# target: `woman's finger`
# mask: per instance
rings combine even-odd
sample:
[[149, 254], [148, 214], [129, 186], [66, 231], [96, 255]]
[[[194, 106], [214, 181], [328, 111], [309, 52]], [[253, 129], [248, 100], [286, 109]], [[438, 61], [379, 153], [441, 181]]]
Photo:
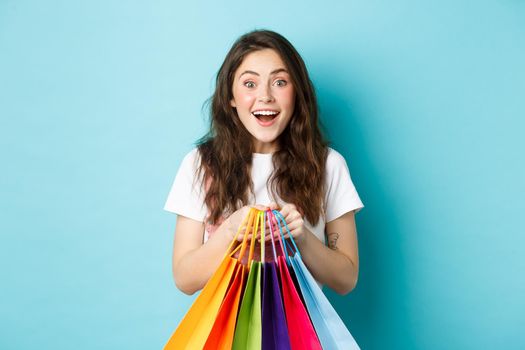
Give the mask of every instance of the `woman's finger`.
[[279, 205], [277, 203], [273, 202], [269, 204], [269, 208], [272, 210], [277, 210], [279, 209]]
[[294, 208], [289, 214], [287, 220], [287, 222], [292, 222], [300, 217], [300, 213], [296, 210]]
[[[268, 233], [265, 237], [265, 241], [267, 241], [271, 240], [271, 233]], [[276, 232], [274, 232], [274, 238], [275, 240], [278, 236], [277, 237]]]
[[296, 219], [300, 217], [300, 213], [296, 210], [295, 210], [291, 212], [289, 216], [290, 216], [290, 221], [296, 220]]
[[[277, 240], [281, 238], [281, 233], [278, 231], [274, 231], [273, 236], [275, 241], [276, 240]], [[267, 241], [271, 240], [271, 233], [268, 233], [265, 237], [265, 241]]]
[[258, 210], [265, 211], [269, 209], [268, 206], [265, 206], [263, 205], [258, 204], [253, 206], [252, 207]]
[[285, 219], [286, 217], [290, 211], [290, 208], [288, 204], [285, 205], [281, 208], [280, 213]]

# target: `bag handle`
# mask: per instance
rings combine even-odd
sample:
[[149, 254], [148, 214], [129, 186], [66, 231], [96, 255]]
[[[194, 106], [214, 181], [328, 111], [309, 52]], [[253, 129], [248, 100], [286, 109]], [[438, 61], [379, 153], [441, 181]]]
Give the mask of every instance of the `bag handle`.
[[[280, 233], [279, 240], [278, 240], [280, 244], [283, 254], [286, 258], [288, 256], [288, 248], [290, 251], [293, 249], [290, 247], [288, 247], [289, 244], [285, 239], [282, 232], [282, 226], [280, 222], [280, 219], [272, 212], [276, 225], [279, 229]], [[278, 211], [274, 211], [279, 214], [280, 214]]]
[[274, 232], [272, 227], [274, 223], [277, 226], [279, 226], [276, 220], [274, 212], [277, 212], [274, 210], [269, 210], [267, 211], [267, 215], [269, 218], [270, 223], [269, 225], [271, 233], [271, 239], [274, 256], [274, 261], [277, 262], [278, 254], [275, 247], [275, 240], [278, 240], [281, 250], [282, 254], [286, 256], [285, 252], [286, 250], [284, 245], [283, 247], [283, 243], [280, 239], [274, 238]]
[[253, 259], [256, 237], [257, 237], [257, 233], [259, 230], [261, 214], [261, 211], [257, 210], [255, 210], [255, 223], [253, 227], [251, 240], [250, 244], [250, 248], [249, 255], [247, 263], [248, 269], [250, 269], [251, 263]]
[[265, 243], [264, 238], [266, 234], [265, 231], [266, 223], [265, 216], [263, 211], [260, 211], [258, 215], [259, 215], [262, 220], [261, 233], [261, 238], [260, 242], [261, 248], [261, 255], [260, 253], [261, 262], [264, 262], [265, 260]]
[[[228, 256], [232, 257], [239, 248], [241, 249], [238, 260], [241, 260], [244, 255], [246, 249], [247, 237], [247, 233], [250, 227], [253, 223], [253, 218], [255, 214], [256, 208], [250, 208], [248, 215], [244, 218], [235, 235], [226, 251], [225, 257]], [[237, 241], [238, 236], [241, 232], [242, 228], [248, 221], [245, 231], [242, 242], [239, 246], [232, 250], [233, 246]]]
[[277, 260], [277, 255], [275, 247], [275, 243], [273, 239], [273, 230], [271, 222], [271, 216], [270, 218], [271, 212], [269, 209], [267, 212], [266, 210], [266, 215], [269, 223], [271, 240], [272, 248], [274, 259], [275, 260]]
[[[293, 253], [299, 255], [297, 256], [301, 257], [301, 255], [293, 237], [293, 236], [290, 231], [282, 214], [276, 210], [273, 210], [273, 213], [279, 222], [278, 228], [279, 226], [281, 240], [284, 246], [285, 251], [287, 246]], [[293, 245], [293, 250], [292, 248], [286, 240], [284, 236], [282, 228], [283, 224], [286, 229], [289, 238]], [[286, 252], [285, 256], [287, 260], [289, 260], [289, 256]]]

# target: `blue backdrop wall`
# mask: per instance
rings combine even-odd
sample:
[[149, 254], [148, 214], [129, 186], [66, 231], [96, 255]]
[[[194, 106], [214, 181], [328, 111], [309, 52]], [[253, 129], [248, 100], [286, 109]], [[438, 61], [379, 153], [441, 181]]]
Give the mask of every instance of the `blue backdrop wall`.
[[175, 290], [170, 263], [175, 216], [161, 210], [183, 155], [206, 130], [206, 114], [201, 107], [212, 91], [214, 76], [233, 41], [247, 30], [268, 28], [284, 34], [303, 55], [318, 91], [322, 115], [334, 147], [346, 157], [355, 185], [366, 207], [356, 216], [360, 250], [360, 278], [357, 288], [345, 297], [326, 291], [363, 349], [525, 349], [523, 326], [525, 320], [524, 239], [523, 230], [525, 93], [525, 2], [516, 0], [484, 1], [271, 1], [254, 3], [243, 1], [23, 1], [1, 0], [0, 5], [0, 191], [0, 349], [161, 349], [194, 299]]

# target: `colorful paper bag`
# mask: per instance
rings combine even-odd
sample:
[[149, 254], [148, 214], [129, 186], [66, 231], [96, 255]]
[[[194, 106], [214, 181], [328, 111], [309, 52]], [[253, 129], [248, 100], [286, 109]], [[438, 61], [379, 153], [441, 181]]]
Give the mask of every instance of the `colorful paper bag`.
[[287, 258], [294, 271], [311, 320], [323, 349], [344, 350], [359, 350], [360, 348], [351, 334], [305, 265], [285, 221], [283, 216], [278, 211], [274, 210], [273, 212], [277, 218], [280, 225], [284, 226], [293, 245], [293, 255]]
[[[262, 350], [287, 350], [291, 349], [290, 341], [288, 333], [288, 328], [285, 315], [277, 272], [277, 254], [274, 241], [272, 225], [270, 224], [271, 237], [273, 256], [273, 260], [268, 262], [264, 262], [264, 269], [262, 311], [262, 331], [263, 335], [262, 342]], [[270, 212], [267, 212], [267, 221], [269, 218]], [[261, 245], [264, 245], [263, 240]]]
[[[207, 283], [188, 311], [179, 325], [166, 344], [163, 350], [203, 349], [215, 323], [221, 306], [226, 295], [230, 285], [239, 284], [235, 280], [242, 278], [242, 274], [237, 273], [242, 265], [239, 258], [233, 258], [234, 251], [233, 247], [244, 224], [248, 221], [247, 229], [252, 225], [256, 210], [252, 208], [249, 214], [244, 220], [231, 243], [224, 258], [219, 267]], [[244, 239], [241, 244], [241, 258], [247, 243], [247, 235], [245, 231]]]
[[[261, 314], [261, 283], [262, 265], [260, 262], [252, 260], [253, 254], [253, 244], [256, 240], [257, 232], [257, 227], [254, 228], [252, 236], [252, 241], [248, 263], [250, 267], [246, 287], [244, 292], [236, 326], [232, 350], [260, 350], [262, 341]], [[259, 211], [257, 217], [262, 233], [263, 237], [265, 224], [263, 211]], [[261, 256], [264, 256], [264, 245], [261, 245]]]
[[273, 212], [269, 212], [271, 223], [279, 228], [280, 234], [279, 245], [281, 249], [282, 255], [278, 257], [278, 262], [279, 278], [281, 283], [285, 314], [288, 326], [288, 331], [290, 339], [290, 343], [292, 350], [301, 350], [305, 349], [318, 350], [323, 350], [309, 317], [306, 309], [301, 299], [288, 269], [292, 267], [287, 266], [286, 258], [288, 251], [280, 223], [276, 219]]

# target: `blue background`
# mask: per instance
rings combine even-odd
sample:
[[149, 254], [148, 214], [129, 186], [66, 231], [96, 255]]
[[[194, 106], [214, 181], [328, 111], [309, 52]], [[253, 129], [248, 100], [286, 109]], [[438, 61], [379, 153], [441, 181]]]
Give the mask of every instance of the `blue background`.
[[356, 216], [360, 249], [360, 278], [356, 290], [344, 297], [326, 291], [363, 349], [525, 349], [524, 211], [525, 1], [269, 1], [265, 2], [81, 1], [0, 1], [0, 192], [0, 349], [161, 349], [194, 299], [177, 291], [171, 277], [171, 254], [175, 217], [162, 209], [182, 157], [207, 128], [203, 102], [213, 91], [214, 76], [234, 40], [248, 30], [266, 28], [280, 32], [294, 44], [304, 58], [318, 92], [323, 120], [335, 148], [344, 155], [365, 208]]

